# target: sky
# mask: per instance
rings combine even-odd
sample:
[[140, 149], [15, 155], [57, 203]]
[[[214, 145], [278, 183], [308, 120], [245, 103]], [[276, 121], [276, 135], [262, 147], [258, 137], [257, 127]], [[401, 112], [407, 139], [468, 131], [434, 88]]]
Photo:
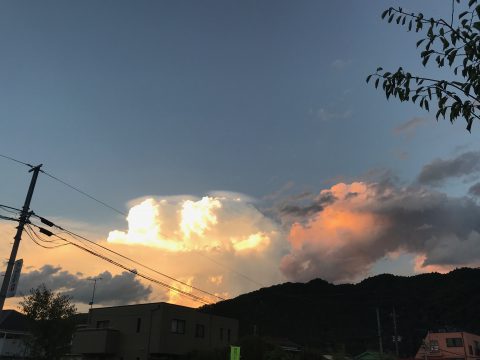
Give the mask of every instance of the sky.
[[[0, 153], [34, 165], [42, 164], [45, 171], [121, 211], [123, 216], [41, 173], [30, 209], [59, 225], [150, 267], [150, 271], [130, 262], [126, 268], [146, 274], [183, 291], [215, 301], [287, 281], [307, 281], [319, 277], [334, 283], [355, 282], [387, 271], [401, 276], [466, 266], [479, 266], [480, 230], [476, 220], [480, 214], [480, 150], [475, 123], [470, 135], [463, 120], [451, 124], [411, 104], [390, 100], [364, 81], [378, 66], [395, 70], [400, 66], [415, 73], [444, 77], [451, 74], [421, 64], [415, 45], [420, 35], [381, 20], [380, 13], [391, 5], [435, 16], [449, 16], [451, 1], [284, 1], [280, 0], [204, 1], [1, 1], [0, 5]], [[110, 305], [151, 301], [169, 301], [194, 306], [201, 304], [72, 246], [44, 250], [24, 235], [18, 257], [25, 259], [18, 295], [42, 283], [70, 295], [82, 310], [86, 309], [94, 287], [91, 279], [99, 276], [95, 304]], [[0, 157], [0, 204], [20, 208], [31, 177], [27, 167]], [[4, 220], [0, 224], [0, 251], [8, 258], [15, 224]], [[16, 307], [21, 297], [8, 299], [7, 306]], [[176, 283], [158, 272], [182, 281]]]

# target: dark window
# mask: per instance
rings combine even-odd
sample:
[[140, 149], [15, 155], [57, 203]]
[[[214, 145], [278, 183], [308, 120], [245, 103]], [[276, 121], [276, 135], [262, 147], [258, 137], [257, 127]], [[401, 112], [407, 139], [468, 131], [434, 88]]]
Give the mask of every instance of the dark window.
[[195, 335], [196, 338], [204, 338], [205, 336], [205, 326], [202, 324], [196, 324]]
[[448, 338], [447, 337], [446, 342], [447, 347], [463, 347], [463, 339], [461, 338]]
[[220, 328], [220, 334], [219, 332], [220, 340], [224, 341], [223, 340], [224, 333], [223, 335], [224, 329], [222, 328]]
[[475, 356], [479, 356], [480, 354], [480, 343], [478, 341], [474, 341], [474, 348]]
[[138, 333], [140, 332], [141, 326], [141, 318], [137, 318], [136, 331]]
[[439, 345], [438, 340], [430, 340], [430, 351], [439, 351]]
[[473, 355], [473, 346], [472, 345], [468, 345], [469, 353], [471, 355]]
[[97, 321], [96, 326], [96, 328], [108, 328], [109, 326], [109, 320], [104, 320], [102, 321]]
[[185, 334], [185, 320], [173, 319], [171, 323], [171, 331], [172, 333], [181, 334]]
[[231, 339], [231, 329], [227, 329], [227, 341], [230, 341]]
[[19, 334], [15, 334], [7, 333], [6, 335], [6, 339], [17, 339], [21, 338], [21, 335]]

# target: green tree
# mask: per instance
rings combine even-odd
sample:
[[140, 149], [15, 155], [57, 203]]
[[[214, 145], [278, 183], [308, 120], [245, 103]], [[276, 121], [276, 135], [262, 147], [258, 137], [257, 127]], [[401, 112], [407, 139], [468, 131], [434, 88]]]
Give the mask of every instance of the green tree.
[[[452, 0], [452, 9], [449, 19], [426, 18], [422, 13], [412, 13], [405, 11], [400, 7], [396, 8], [391, 7], [382, 13], [382, 17], [390, 23], [394, 22], [410, 31], [420, 32], [425, 35], [416, 44], [420, 50], [420, 57], [425, 67], [433, 58], [438, 68], [448, 67], [449, 75], [444, 79], [438, 79], [428, 76], [412, 74], [401, 67], [396, 71], [385, 71], [380, 67], [372, 74], [367, 77], [367, 83], [372, 81], [375, 87], [381, 86], [387, 98], [391, 96], [398, 98], [401, 102], [410, 101], [429, 111], [431, 100], [436, 102], [436, 118], [442, 117], [447, 118], [453, 123], [459, 116], [467, 121], [467, 130], [471, 131], [473, 121], [480, 118], [480, 5], [477, 5], [477, 0], [470, 0], [464, 3], [459, 0]], [[456, 9], [458, 14], [454, 21]]]
[[75, 326], [73, 318], [76, 312], [76, 307], [71, 301], [71, 297], [56, 293], [48, 289], [43, 284], [35, 289], [31, 289], [29, 294], [24, 297], [20, 304], [20, 308], [27, 317], [29, 321], [30, 329], [32, 335], [29, 343], [31, 355], [36, 359], [41, 359], [56, 360], [68, 350], [74, 330]]

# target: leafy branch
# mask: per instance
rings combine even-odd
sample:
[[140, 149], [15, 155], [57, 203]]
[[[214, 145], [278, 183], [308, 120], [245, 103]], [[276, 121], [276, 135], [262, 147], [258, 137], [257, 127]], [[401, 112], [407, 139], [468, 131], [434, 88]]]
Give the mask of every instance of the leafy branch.
[[375, 88], [379, 88], [380, 82], [387, 99], [391, 96], [398, 98], [402, 102], [407, 101], [418, 102], [419, 106], [429, 111], [432, 100], [436, 100], [436, 104], [438, 108], [436, 115], [437, 121], [441, 115], [444, 118], [448, 117], [452, 123], [459, 117], [463, 117], [467, 123], [467, 130], [470, 132], [474, 119], [480, 119], [480, 7], [476, 0], [469, 0], [467, 10], [462, 12], [458, 15], [458, 24], [454, 25], [453, 18], [455, 1], [460, 4], [460, 0], [452, 0], [452, 11], [450, 23], [443, 19], [425, 18], [423, 14], [408, 13], [399, 7], [398, 9], [391, 7], [382, 13], [382, 18], [391, 24], [394, 20], [399, 25], [407, 27], [407, 31], [411, 31], [415, 27], [415, 32], [426, 31], [426, 35], [416, 43], [417, 47], [421, 50], [420, 57], [425, 67], [434, 56], [437, 67], [441, 68], [447, 64], [459, 81], [440, 79], [415, 75], [405, 71], [401, 67], [395, 72], [385, 71], [380, 67], [372, 74], [367, 77], [367, 82], [374, 81]]

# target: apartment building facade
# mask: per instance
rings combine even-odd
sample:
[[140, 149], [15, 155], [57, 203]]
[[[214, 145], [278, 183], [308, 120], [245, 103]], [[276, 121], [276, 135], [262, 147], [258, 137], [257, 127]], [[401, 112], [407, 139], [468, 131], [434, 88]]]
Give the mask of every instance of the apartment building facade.
[[238, 320], [204, 313], [196, 309], [167, 303], [152, 303], [112, 307], [90, 309], [88, 325], [77, 330], [74, 336], [72, 346], [72, 354], [80, 354], [84, 359], [121, 360], [141, 360], [168, 359], [197, 350], [208, 350], [225, 347], [235, 343], [238, 339]]
[[454, 332], [438, 331], [436, 332], [429, 332], [424, 340], [424, 344], [419, 349], [415, 357], [416, 360], [470, 360], [480, 360], [480, 336], [471, 333], [458, 331]]

